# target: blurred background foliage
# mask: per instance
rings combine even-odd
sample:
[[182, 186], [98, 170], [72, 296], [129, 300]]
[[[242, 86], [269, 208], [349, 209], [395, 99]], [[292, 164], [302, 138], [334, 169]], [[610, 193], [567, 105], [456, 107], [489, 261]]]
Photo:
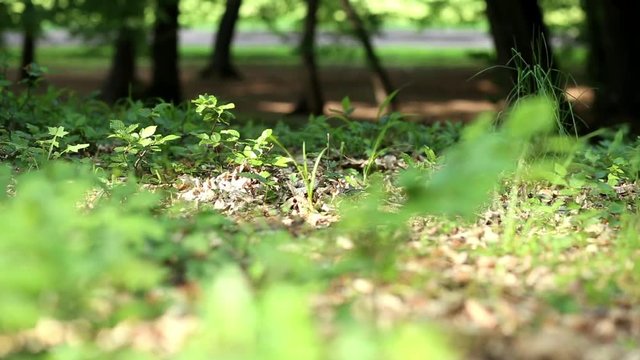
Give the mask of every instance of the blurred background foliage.
[[[357, 0], [352, 3], [367, 12], [369, 16], [379, 18], [389, 28], [434, 27], [451, 27], [486, 28], [487, 24], [484, 14], [484, 0], [426, 0], [370, 1]], [[305, 2], [292, 0], [271, 1], [267, 0], [244, 0], [241, 12], [241, 29], [267, 29], [275, 24], [284, 29], [293, 30], [304, 16]], [[88, 21], [97, 23], [106, 19], [119, 20], [115, 17], [107, 15], [88, 17], [78, 9], [89, 6], [104, 13], [120, 7], [118, 3], [87, 0], [33, 0], [33, 4], [44, 14], [44, 25], [54, 27], [63, 24], [69, 19], [82, 22]], [[208, 29], [219, 20], [225, 9], [225, 2], [213, 0], [181, 0], [180, 5], [180, 25], [187, 28]], [[579, 0], [541, 0], [547, 23], [556, 28], [577, 31], [585, 16]], [[16, 26], [27, 7], [23, 0], [3, 0], [0, 5], [3, 27]], [[346, 15], [336, 0], [329, 0], [323, 13], [321, 26], [329, 28], [346, 19]], [[147, 6], [144, 18], [150, 25], [156, 17], [153, 8]], [[151, 5], [151, 0], [134, 1], [119, 1], [130, 6]]]

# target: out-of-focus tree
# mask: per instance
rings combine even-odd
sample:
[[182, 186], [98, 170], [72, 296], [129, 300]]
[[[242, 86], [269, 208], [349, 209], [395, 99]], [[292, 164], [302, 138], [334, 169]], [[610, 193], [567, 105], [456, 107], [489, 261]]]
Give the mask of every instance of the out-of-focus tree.
[[10, 28], [11, 19], [10, 17], [8, 5], [4, 2], [0, 2], [0, 49], [2, 49], [5, 45], [5, 41], [4, 34], [6, 30]]
[[143, 18], [145, 6], [145, 1], [128, 2], [125, 0], [117, 0], [115, 3], [111, 2], [109, 8], [105, 8], [104, 4], [100, 5], [102, 14], [107, 18], [117, 19], [115, 24], [110, 24], [111, 20], [103, 21], [102, 25], [111, 28], [110, 35], [110, 40], [113, 44], [114, 49], [109, 72], [101, 91], [102, 97], [105, 101], [112, 102], [128, 96], [134, 95], [134, 88], [138, 82], [136, 74], [137, 45], [142, 35], [142, 31], [144, 28], [144, 22]]
[[323, 113], [324, 101], [321, 84], [316, 61], [316, 53], [315, 49], [316, 45], [317, 17], [320, 4], [320, 0], [306, 0], [307, 10], [304, 22], [304, 26], [299, 49], [301, 56], [302, 63], [305, 73], [304, 85], [302, 94], [293, 113], [302, 114], [310, 114], [319, 115]]
[[[524, 66], [537, 64], [545, 71], [551, 69], [554, 63], [549, 32], [543, 20], [543, 14], [537, 0], [486, 0], [486, 11], [490, 26], [499, 64], [502, 65], [511, 64], [511, 68], [520, 65]], [[517, 72], [513, 70], [512, 76], [516, 81]], [[514, 64], [514, 60], [519, 60], [525, 64]]]
[[638, 54], [640, 53], [640, 43], [638, 39], [638, 27], [635, 22], [640, 10], [640, 2], [625, 0], [583, 0], [588, 19], [587, 23], [589, 50], [589, 72], [596, 88], [595, 110], [597, 117], [596, 126], [605, 126], [623, 122], [631, 123], [635, 132], [640, 131], [640, 73], [637, 69]]
[[147, 92], [147, 96], [161, 99], [168, 102], [179, 103], [182, 99], [179, 65], [179, 43], [178, 39], [179, 25], [179, 0], [156, 0], [156, 20], [154, 26], [151, 54], [152, 68], [152, 75], [151, 84]]
[[241, 13], [243, 19], [257, 20], [263, 25], [272, 33], [280, 36], [284, 39], [289, 39], [288, 28], [295, 27], [295, 25], [303, 16], [305, 12], [305, 1], [295, 0], [281, 0], [277, 1], [267, 0], [249, 1], [245, 0]]
[[21, 20], [23, 35], [20, 69], [21, 69], [20, 76], [21, 79], [26, 79], [29, 75], [28, 67], [35, 62], [35, 56], [36, 38], [40, 30], [40, 20], [38, 15], [38, 11], [32, 0], [24, 0], [24, 9], [22, 13]]
[[145, 28], [144, 15], [145, 9], [148, 5], [148, 1], [144, 0], [131, 1], [127, 0], [72, 0], [65, 2], [65, 6], [59, 5], [60, 10], [56, 17], [58, 23], [62, 25], [73, 35], [95, 43], [113, 43], [113, 53], [108, 74], [102, 85], [100, 96], [104, 101], [113, 102], [126, 97], [139, 95], [136, 71], [137, 48], [143, 37]]
[[585, 26], [585, 13], [580, 0], [540, 0], [539, 2], [544, 14], [545, 23], [553, 33], [561, 33], [577, 39], [582, 39]]
[[205, 78], [213, 77], [239, 79], [240, 75], [233, 64], [231, 57], [232, 57], [231, 48], [237, 22], [239, 18], [240, 9], [242, 4], [242, 0], [228, 0], [226, 3], [225, 11], [219, 23], [214, 42], [212, 54], [208, 64], [200, 74]]
[[37, 40], [43, 33], [43, 29], [46, 24], [53, 25], [58, 25], [57, 18], [61, 11], [60, 0], [0, 0], [0, 46], [2, 42], [2, 34], [7, 31], [22, 34], [19, 75], [21, 79], [26, 79], [29, 75], [28, 67], [36, 61]]
[[20, 67], [20, 79], [26, 79], [29, 75], [28, 67], [35, 62], [36, 56], [36, 42], [41, 33], [42, 23], [45, 18], [50, 15], [52, 9], [44, 7], [42, 3], [31, 0], [15, 0], [11, 1], [7, 0], [5, 4], [0, 4], [0, 31], [9, 29], [19, 31], [22, 35]]
[[136, 96], [135, 88], [137, 83], [136, 68], [137, 49], [136, 41], [140, 34], [139, 29], [134, 26], [123, 24], [117, 32], [114, 42], [114, 50], [108, 75], [102, 87], [101, 94], [102, 99], [108, 102], [114, 102], [122, 98], [129, 96]]
[[[405, 11], [401, 13], [399, 7], [390, 8], [387, 12], [396, 17], [403, 16], [407, 19], [417, 24], [420, 28], [430, 27], [434, 27], [438, 28], [456, 26], [465, 26], [476, 27], [483, 24], [485, 20], [484, 14], [485, 6], [484, 0], [450, 0], [446, 1], [438, 0], [403, 0], [406, 4], [402, 5]], [[394, 2], [389, 2], [387, 6], [393, 6]]]
[[[360, 42], [364, 50], [367, 64], [371, 72], [375, 95], [377, 103], [381, 104], [394, 92], [394, 87], [387, 72], [376, 53], [368, 31], [360, 15], [350, 0], [340, 0], [340, 3], [352, 27], [353, 36]], [[390, 105], [394, 110], [398, 105], [397, 97], [391, 99]]]
[[557, 119], [562, 126], [559, 130], [571, 133], [578, 131], [579, 124], [565, 94], [567, 79], [558, 69], [558, 65], [553, 53], [550, 33], [544, 21], [544, 16], [538, 0], [486, 0], [486, 10], [496, 50], [498, 63], [501, 68], [507, 69], [512, 81], [510, 99], [516, 101], [532, 94], [545, 94], [556, 100], [558, 106]]

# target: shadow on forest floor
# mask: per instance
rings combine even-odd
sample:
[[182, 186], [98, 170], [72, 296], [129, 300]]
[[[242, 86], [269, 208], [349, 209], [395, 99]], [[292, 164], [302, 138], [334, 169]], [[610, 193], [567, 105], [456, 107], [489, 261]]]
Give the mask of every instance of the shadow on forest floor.
[[[473, 67], [459, 68], [458, 67], [390, 68], [389, 72], [395, 86], [401, 88], [399, 95], [401, 106], [400, 110], [414, 121], [431, 122], [448, 120], [455, 121], [466, 121], [474, 119], [479, 113], [496, 110], [502, 106], [505, 93], [496, 82], [494, 74], [486, 73], [473, 77], [484, 69]], [[192, 99], [203, 93], [213, 94], [227, 102], [235, 102], [240, 118], [267, 121], [277, 120], [292, 111], [302, 87], [300, 68], [293, 66], [273, 66], [246, 65], [241, 67], [243, 79], [238, 81], [228, 80], [204, 80], [199, 77], [197, 69], [189, 68], [183, 70], [182, 77], [184, 99]], [[340, 102], [345, 96], [349, 96], [355, 109], [354, 118], [372, 119], [376, 116], [377, 108], [368, 71], [362, 68], [334, 66], [322, 68], [321, 75], [326, 101], [325, 113], [329, 113], [330, 109], [341, 109]], [[47, 78], [49, 83], [60, 88], [67, 88], [81, 94], [88, 94], [99, 89], [107, 70], [86, 70], [63, 67], [51, 67]], [[587, 108], [592, 99], [592, 90], [579, 86], [568, 89], [571, 98], [579, 98], [579, 108]], [[141, 81], [148, 81], [149, 72], [147, 67], [140, 72]], [[296, 121], [305, 119], [298, 117], [291, 117]]]

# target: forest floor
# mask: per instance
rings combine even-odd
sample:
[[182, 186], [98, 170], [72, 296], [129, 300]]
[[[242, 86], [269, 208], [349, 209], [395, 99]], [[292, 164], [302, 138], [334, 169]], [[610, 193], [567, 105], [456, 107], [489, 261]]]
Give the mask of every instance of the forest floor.
[[[22, 311], [12, 318], [0, 316], [0, 355], [15, 359], [79, 359], [95, 357], [124, 359], [169, 358], [312, 359], [639, 359], [640, 332], [639, 207], [640, 141], [615, 131], [602, 130], [600, 140], [560, 136], [550, 130], [554, 121], [552, 105], [536, 100], [515, 109], [497, 130], [482, 122], [463, 128], [460, 123], [423, 125], [436, 120], [470, 121], [481, 112], [500, 109], [504, 93], [490, 76], [477, 76], [482, 67], [389, 68], [395, 83], [401, 86], [402, 111], [418, 124], [392, 118], [385, 122], [346, 121], [336, 126], [323, 119], [298, 119], [266, 129], [247, 120], [278, 120], [290, 111], [300, 92], [298, 67], [242, 65], [243, 81], [223, 82], [199, 80], [195, 66], [184, 68], [183, 85], [185, 99], [210, 92], [224, 101], [203, 97], [197, 109], [162, 104], [150, 109], [134, 102], [112, 107], [83, 98], [100, 87], [105, 70], [50, 66], [47, 82], [60, 88], [69, 88], [81, 96], [24, 96], [0, 91], [8, 125], [0, 130], [0, 159], [11, 166], [0, 170], [0, 186], [9, 196], [0, 197], [0, 247], [5, 253], [29, 255], [1, 258], [3, 267], [23, 269], [26, 276], [0, 275], [0, 303]], [[322, 77], [330, 109], [339, 109], [360, 119], [374, 119], [377, 111], [367, 72], [356, 67], [324, 67]], [[227, 101], [236, 103], [238, 123], [211, 122], [211, 116]], [[115, 357], [127, 348], [143, 352], [148, 357]], [[53, 161], [57, 158], [90, 169], [91, 174]], [[569, 89], [573, 97], [583, 93], [584, 88]], [[588, 103], [590, 92], [585, 90], [581, 101]]]
[[[503, 100], [506, 94], [496, 80], [497, 70], [483, 73], [483, 67], [467, 66], [448, 67], [444, 65], [424, 67], [392, 67], [388, 69], [394, 85], [399, 88], [400, 111], [410, 120], [426, 123], [438, 121], [470, 121], [483, 112], [499, 110], [504, 104]], [[182, 71], [183, 95], [185, 99], [195, 99], [198, 95], [207, 93], [236, 104], [236, 111], [245, 119], [268, 122], [281, 119], [293, 110], [301, 90], [300, 68], [292, 65], [256, 65], [250, 64], [241, 66], [242, 80], [201, 79], [197, 72], [199, 68], [193, 65]], [[375, 118], [378, 107], [374, 95], [369, 72], [365, 68], [342, 66], [327, 66], [322, 69], [321, 76], [326, 103], [325, 113], [330, 113], [331, 109], [340, 109], [340, 101], [348, 95], [355, 109], [354, 118], [371, 120]], [[107, 72], [103, 69], [83, 69], [54, 66], [47, 77], [49, 83], [56, 87], [70, 89], [80, 94], [88, 94], [99, 89]], [[570, 96], [575, 97], [579, 112], [584, 112], [592, 100], [593, 91], [583, 86], [576, 85], [568, 89]], [[148, 67], [140, 72], [141, 82], [148, 81]]]

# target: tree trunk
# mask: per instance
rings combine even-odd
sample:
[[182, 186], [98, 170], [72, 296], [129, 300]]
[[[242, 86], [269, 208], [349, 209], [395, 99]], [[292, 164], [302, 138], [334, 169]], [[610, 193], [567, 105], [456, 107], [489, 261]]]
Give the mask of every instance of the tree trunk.
[[123, 98], [133, 95], [133, 87], [136, 81], [135, 68], [136, 57], [135, 40], [135, 30], [124, 27], [119, 30], [118, 36], [115, 42], [115, 49], [112, 60], [110, 71], [102, 89], [101, 98], [105, 101], [111, 103]]
[[[395, 91], [389, 76], [380, 61], [376, 53], [367, 30], [361, 18], [349, 0], [340, 0], [343, 8], [347, 15], [347, 17], [351, 23], [356, 39], [360, 42], [364, 49], [367, 63], [372, 73], [372, 78], [376, 100], [380, 105]], [[392, 109], [396, 110], [398, 106], [397, 98], [393, 98], [390, 103]]]
[[31, 0], [27, 0], [25, 3], [25, 9], [22, 16], [23, 35], [20, 72], [20, 79], [23, 80], [29, 77], [28, 67], [35, 62], [35, 56], [36, 36], [38, 24], [36, 16], [35, 6]]
[[553, 68], [555, 63], [548, 29], [544, 23], [542, 11], [537, 0], [486, 0], [486, 10], [497, 55], [499, 65], [507, 67], [509, 76], [516, 90], [513, 96], [520, 98], [538, 91], [538, 84], [533, 76], [523, 77], [519, 76], [518, 68], [522, 73], [537, 67], [551, 76], [552, 83], [560, 88], [564, 84], [560, 84], [559, 72]]
[[26, 31], [23, 36], [22, 49], [20, 70], [20, 79], [23, 80], [29, 78], [29, 72], [28, 70], [29, 66], [35, 62], [35, 35], [31, 32]]
[[6, 45], [5, 32], [10, 22], [10, 18], [8, 6], [5, 2], [0, 2], [0, 50], [4, 50]]
[[583, 2], [587, 15], [588, 38], [590, 47], [589, 62], [589, 71], [596, 90], [596, 97], [594, 107], [595, 118], [594, 127], [610, 126], [615, 124], [629, 122], [635, 132], [640, 132], [640, 126], [640, 73], [637, 69], [637, 55], [640, 51], [640, 44], [637, 39], [638, 30], [635, 21], [640, 9], [639, 1], [617, 0], [584, 0]]
[[203, 78], [217, 77], [225, 79], [239, 79], [240, 75], [233, 65], [231, 58], [231, 49], [237, 21], [238, 21], [242, 0], [228, 0], [226, 6], [225, 11], [220, 22], [216, 35], [214, 45], [214, 49], [209, 63], [201, 73]]
[[179, 0], [157, 0], [156, 22], [154, 26], [154, 36], [152, 46], [152, 78], [151, 85], [147, 93], [147, 97], [158, 98], [168, 102], [177, 103], [181, 101], [181, 93], [179, 67], [178, 38], [179, 22], [178, 24], [179, 10]]
[[557, 63], [554, 58], [549, 30], [545, 25], [542, 11], [537, 0], [486, 0], [486, 10], [497, 55], [498, 64], [505, 67], [512, 84], [508, 85], [513, 89], [509, 96], [509, 100], [518, 100], [530, 95], [546, 93], [557, 100], [557, 121], [560, 125], [558, 130], [567, 133], [576, 133], [578, 125], [570, 104], [565, 95], [565, 90], [567, 79], [557, 68]]
[[319, 115], [323, 114], [324, 108], [324, 102], [315, 55], [315, 49], [317, 22], [317, 16], [320, 0], [307, 0], [307, 11], [304, 24], [304, 29], [300, 46], [300, 51], [303, 67], [306, 74], [304, 81], [304, 86], [302, 95], [296, 106], [294, 114], [308, 114]]
[[518, 52], [526, 64], [531, 65], [538, 64], [546, 70], [553, 68], [553, 56], [548, 29], [544, 24], [542, 12], [537, 0], [486, 0], [486, 11], [491, 29], [499, 64], [505, 65], [511, 62], [515, 55], [514, 51]]

